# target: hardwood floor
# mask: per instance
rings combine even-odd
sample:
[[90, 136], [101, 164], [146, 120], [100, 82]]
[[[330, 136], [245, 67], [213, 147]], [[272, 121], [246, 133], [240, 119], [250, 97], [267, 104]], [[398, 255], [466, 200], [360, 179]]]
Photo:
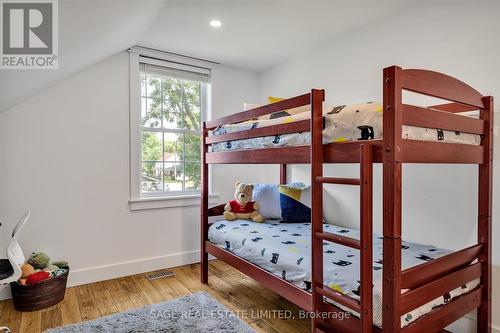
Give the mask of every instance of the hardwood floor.
[[[46, 329], [93, 319], [110, 314], [164, 301], [191, 294], [200, 291], [206, 291], [228, 308], [242, 315], [241, 318], [258, 332], [275, 333], [279, 332], [288, 333], [302, 333], [310, 332], [310, 320], [298, 318], [300, 309], [295, 305], [220, 261], [210, 261], [209, 285], [202, 285], [199, 280], [199, 265], [182, 266], [172, 269], [176, 276], [150, 281], [142, 274], [80, 286], [68, 288], [64, 301], [53, 307], [39, 311], [22, 313], [15, 311], [11, 300], [0, 302], [0, 326], [9, 326], [12, 332], [31, 333], [42, 332]], [[291, 315], [296, 319], [283, 318]], [[279, 312], [275, 310], [290, 310]]]

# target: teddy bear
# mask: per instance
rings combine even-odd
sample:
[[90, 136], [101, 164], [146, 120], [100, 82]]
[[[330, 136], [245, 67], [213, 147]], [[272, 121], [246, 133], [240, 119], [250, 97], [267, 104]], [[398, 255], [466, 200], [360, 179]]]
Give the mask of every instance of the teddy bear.
[[235, 191], [234, 200], [229, 201], [225, 206], [223, 215], [226, 220], [231, 221], [238, 219], [249, 219], [255, 222], [263, 222], [264, 218], [259, 212], [258, 208], [258, 204], [252, 200], [254, 185], [236, 182], [235, 187]]

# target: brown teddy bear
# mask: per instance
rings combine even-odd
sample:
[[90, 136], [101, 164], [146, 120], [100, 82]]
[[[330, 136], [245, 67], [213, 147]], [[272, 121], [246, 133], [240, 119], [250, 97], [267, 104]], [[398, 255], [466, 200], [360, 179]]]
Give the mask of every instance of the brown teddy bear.
[[261, 222], [265, 219], [259, 212], [257, 203], [252, 200], [254, 186], [253, 185], [236, 182], [235, 187], [235, 200], [232, 200], [225, 205], [223, 215], [226, 220], [231, 221], [238, 219], [250, 219], [255, 222]]

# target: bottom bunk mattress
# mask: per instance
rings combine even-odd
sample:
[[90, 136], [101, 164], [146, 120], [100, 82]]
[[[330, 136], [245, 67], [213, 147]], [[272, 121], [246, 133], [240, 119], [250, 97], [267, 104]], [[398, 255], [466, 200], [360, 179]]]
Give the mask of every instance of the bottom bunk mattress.
[[[266, 221], [262, 223], [257, 223], [245, 220], [227, 221], [223, 220], [214, 223], [210, 227], [208, 236], [210, 242], [264, 269], [277, 276], [297, 285], [306, 290], [311, 289], [310, 236], [311, 231], [310, 223], [284, 223], [273, 221]], [[332, 242], [324, 242], [324, 283], [331, 288], [359, 300], [359, 282], [360, 266], [359, 251]], [[382, 238], [374, 235], [373, 244], [373, 323], [381, 328], [382, 322]], [[402, 249], [402, 265], [403, 269], [418, 265], [452, 252], [432, 246], [407, 242], [403, 242]], [[401, 327], [405, 326], [428, 312], [458, 296], [464, 294], [478, 286], [479, 281], [475, 280], [406, 314], [401, 317]], [[324, 224], [324, 231], [359, 239], [360, 235], [358, 230], [341, 227], [329, 224]], [[340, 305], [335, 305], [358, 316], [358, 314]]]

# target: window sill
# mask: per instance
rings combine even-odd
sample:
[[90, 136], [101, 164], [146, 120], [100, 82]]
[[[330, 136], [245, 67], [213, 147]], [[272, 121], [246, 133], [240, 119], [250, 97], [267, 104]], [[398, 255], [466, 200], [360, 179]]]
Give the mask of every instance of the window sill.
[[[160, 209], [180, 207], [199, 206], [200, 204], [200, 194], [190, 194], [188, 195], [171, 196], [157, 197], [149, 197], [133, 199], [129, 200], [129, 206], [131, 211], [138, 211], [145, 210]], [[209, 204], [218, 203], [219, 198], [219, 194], [209, 194]]]

